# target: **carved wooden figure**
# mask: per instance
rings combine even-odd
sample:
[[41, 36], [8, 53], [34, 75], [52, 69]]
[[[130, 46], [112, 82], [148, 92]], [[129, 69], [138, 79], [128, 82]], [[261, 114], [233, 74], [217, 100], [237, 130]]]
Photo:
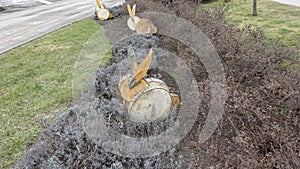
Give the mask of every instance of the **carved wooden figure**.
[[157, 28], [156, 28], [151, 20], [146, 18], [140, 18], [134, 14], [136, 14], [136, 5], [135, 3], [132, 7], [132, 9], [128, 3], [127, 5], [127, 9], [130, 16], [128, 20], [127, 19], [127, 24], [130, 29], [137, 32], [139, 34], [153, 34], [157, 32]]
[[166, 118], [173, 109], [179, 105], [179, 97], [175, 94], [170, 93], [169, 89], [166, 83], [159, 79], [153, 78], [144, 78], [151, 64], [152, 60], [153, 51], [151, 48], [148, 54], [138, 67], [134, 57], [134, 53], [132, 47], [128, 51], [128, 58], [132, 65], [132, 74], [127, 75], [123, 77], [120, 81], [119, 86], [119, 91], [122, 97], [126, 101], [126, 105], [128, 112], [128, 116], [132, 121], [145, 123], [157, 120], [162, 120]]
[[111, 13], [106, 9], [106, 5], [102, 2], [100, 1], [102, 0], [96, 0], [96, 11], [98, 19], [102, 21], [113, 17], [112, 14], [113, 13]]

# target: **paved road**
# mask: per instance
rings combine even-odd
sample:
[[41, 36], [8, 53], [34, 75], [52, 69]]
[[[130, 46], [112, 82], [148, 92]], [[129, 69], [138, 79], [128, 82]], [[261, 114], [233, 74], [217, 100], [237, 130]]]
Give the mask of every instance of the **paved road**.
[[[25, 43], [49, 33], [60, 28], [70, 24], [74, 22], [94, 15], [94, 9], [95, 0], [64, 0], [48, 5], [44, 5], [38, 6], [24, 10], [10, 13], [0, 13], [0, 54], [5, 52], [18, 46]], [[112, 6], [117, 5], [124, 2], [124, 0], [106, 0], [105, 2], [108, 7]]]
[[285, 4], [289, 5], [296, 6], [300, 7], [300, 0], [272, 0], [274, 1]]

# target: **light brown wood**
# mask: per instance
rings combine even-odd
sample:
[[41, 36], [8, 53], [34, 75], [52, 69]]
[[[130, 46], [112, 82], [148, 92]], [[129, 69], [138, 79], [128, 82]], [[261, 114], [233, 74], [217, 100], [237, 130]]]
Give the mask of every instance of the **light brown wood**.
[[134, 4], [132, 8], [131, 15], [134, 16], [135, 16], [136, 10], [136, 4]]
[[127, 5], [127, 10], [130, 16], [131, 18], [132, 16], [132, 10], [130, 5], [128, 3]]
[[151, 64], [152, 60], [153, 51], [151, 48], [148, 54], [139, 66], [138, 65], [137, 71], [134, 76], [134, 81], [137, 83], [145, 76]]
[[152, 21], [151, 20], [146, 18], [142, 18], [137, 24], [135, 30], [136, 28], [136, 32], [139, 34], [152, 34], [157, 32], [157, 28], [154, 26]]
[[100, 0], [96, 0], [96, 3], [99, 8], [101, 8], [101, 5]]
[[101, 8], [97, 10], [97, 15], [99, 20], [105, 20], [109, 18], [109, 14], [110, 14], [108, 10], [106, 9]]
[[140, 92], [144, 89], [150, 85], [145, 81], [147, 80], [142, 79], [135, 87], [131, 89], [129, 88], [129, 84], [131, 80], [131, 78], [128, 78], [126, 79], [120, 83], [119, 88], [120, 93], [122, 97], [122, 98], [128, 102], [130, 102], [136, 94]]
[[109, 19], [113, 18], [113, 17], [112, 13], [109, 13]]
[[129, 28], [130, 29], [134, 31], [135, 31], [137, 23], [140, 21], [140, 18], [136, 16], [130, 16], [127, 21], [127, 25]]
[[175, 94], [171, 93], [170, 95], [171, 95], [172, 104], [177, 107], [179, 106], [180, 102], [179, 96]]

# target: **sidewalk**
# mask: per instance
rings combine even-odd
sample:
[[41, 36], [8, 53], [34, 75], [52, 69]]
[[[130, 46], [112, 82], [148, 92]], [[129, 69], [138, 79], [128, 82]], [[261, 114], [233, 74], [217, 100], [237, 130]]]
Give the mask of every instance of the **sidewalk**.
[[272, 1], [278, 2], [284, 4], [295, 6], [296, 6], [300, 7], [300, 0], [274, 0]]
[[[59, 2], [48, 5], [42, 5], [20, 11], [17, 11], [9, 13], [0, 13], [0, 54], [5, 52], [18, 46], [42, 36], [77, 21], [94, 15], [95, 5], [95, 0], [64, 0]], [[125, 1], [123, 0], [107, 0], [103, 2], [109, 7], [115, 6], [121, 4]]]

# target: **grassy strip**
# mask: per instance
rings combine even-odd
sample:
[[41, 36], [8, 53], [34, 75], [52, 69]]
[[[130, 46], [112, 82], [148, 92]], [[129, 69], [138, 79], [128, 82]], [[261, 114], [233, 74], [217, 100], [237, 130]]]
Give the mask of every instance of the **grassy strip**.
[[104, 37], [103, 30], [99, 25], [91, 19], [85, 19], [62, 29], [26, 44], [1, 55], [0, 56], [0, 74], [1, 78], [0, 85], [0, 152], [0, 168], [7, 168], [20, 159], [26, 149], [35, 141], [40, 130], [38, 121], [41, 117], [48, 116], [55, 107], [57, 112], [65, 109], [64, 103], [71, 101], [72, 97], [72, 85], [74, 65], [86, 41], [96, 32], [103, 35], [97, 37], [100, 39]]
[[[227, 16], [227, 20], [232, 23], [236, 23], [242, 26], [246, 24], [251, 24], [263, 28], [266, 32], [268, 38], [273, 39], [280, 39], [285, 45], [292, 46], [300, 47], [300, 7], [291, 6], [282, 4], [268, 0], [257, 0], [258, 12], [258, 16], [252, 16], [252, 0], [233, 0], [225, 5], [229, 8], [229, 15]], [[220, 0], [210, 3], [204, 4], [203, 7], [211, 7], [217, 5], [223, 4], [225, 0]]]

